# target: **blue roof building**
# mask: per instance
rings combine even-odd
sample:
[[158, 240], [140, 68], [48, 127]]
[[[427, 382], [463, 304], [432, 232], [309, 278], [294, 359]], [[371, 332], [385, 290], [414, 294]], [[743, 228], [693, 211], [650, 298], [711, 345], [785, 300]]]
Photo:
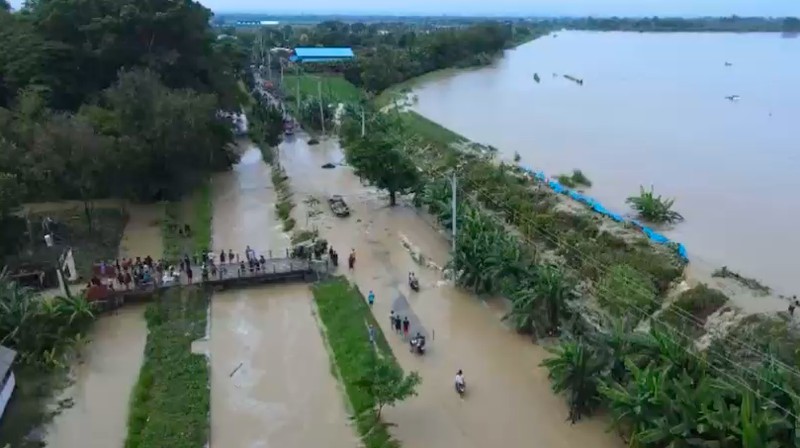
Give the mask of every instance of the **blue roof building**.
[[355, 57], [353, 50], [347, 47], [299, 47], [294, 49], [289, 59], [293, 62], [305, 63], [306, 62], [325, 62], [351, 60]]

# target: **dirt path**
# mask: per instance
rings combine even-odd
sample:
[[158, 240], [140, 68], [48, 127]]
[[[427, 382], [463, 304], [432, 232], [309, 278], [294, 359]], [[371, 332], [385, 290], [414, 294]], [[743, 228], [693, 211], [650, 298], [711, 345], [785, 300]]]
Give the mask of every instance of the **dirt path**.
[[[74, 384], [66, 390], [61, 398], [72, 398], [74, 405], [54, 418], [47, 431], [47, 442], [49, 446], [61, 448], [106, 448], [123, 446], [126, 437], [130, 394], [137, 379], [142, 362], [147, 333], [146, 323], [143, 316], [144, 307], [126, 307], [113, 315], [101, 317], [96, 323], [90, 335], [91, 342], [84, 351], [82, 363], [74, 367], [72, 373]], [[137, 205], [129, 207], [130, 218], [126, 226], [119, 252], [120, 257], [151, 255], [155, 257], [162, 253], [162, 239], [159, 224], [163, 211], [161, 205]]]
[[[597, 419], [585, 421], [573, 426], [566, 421], [567, 410], [562, 398], [552, 394], [545, 370], [537, 367], [547, 353], [525, 338], [515, 335], [502, 325], [500, 318], [504, 311], [500, 304], [484, 302], [440, 281], [440, 273], [417, 266], [400, 242], [403, 235], [441, 266], [446, 262], [449, 247], [444, 238], [412, 209], [404, 207], [387, 208], [388, 201], [361, 185], [349, 168], [319, 169], [326, 162], [338, 163], [343, 158], [335, 142], [326, 141], [310, 149], [305, 143], [306, 137], [299, 134], [296, 139], [282, 144], [281, 159], [291, 179], [298, 206], [294, 218], [318, 228], [345, 260], [351, 249], [357, 250], [356, 272], [349, 273], [364, 293], [371, 289], [376, 293], [375, 314], [404, 368], [416, 370], [424, 377], [419, 396], [385, 412], [386, 419], [397, 426], [392, 430], [406, 448], [441, 446], [478, 447], [496, 446], [509, 447], [622, 447], [622, 442], [616, 436], [605, 432], [607, 422]], [[429, 352], [422, 358], [410, 354], [402, 337], [392, 334], [389, 324], [389, 312], [394, 308], [403, 315], [411, 315], [418, 326], [430, 336]], [[320, 206], [321, 215], [302, 201], [307, 196], [313, 196], [323, 204], [328, 194], [343, 194], [353, 210], [353, 215], [346, 219], [334, 219], [325, 205]], [[457, 369], [464, 369], [469, 388], [467, 397], [461, 401], [451, 388]], [[416, 271], [422, 287], [421, 293], [410, 293], [406, 279], [409, 271]]]
[[[358, 441], [350, 427], [342, 396], [332, 375], [328, 358], [312, 312], [312, 295], [307, 285], [250, 288], [214, 294], [212, 302], [210, 346], [211, 362], [211, 448], [317, 447], [348, 448], [358, 446]], [[271, 250], [282, 250], [289, 246], [288, 236], [283, 235], [274, 207], [275, 196], [270, 179], [270, 172], [256, 147], [244, 152], [240, 164], [231, 172], [217, 176], [212, 185], [214, 208], [214, 246], [216, 251], [231, 249], [243, 256], [247, 244], [259, 254]]]

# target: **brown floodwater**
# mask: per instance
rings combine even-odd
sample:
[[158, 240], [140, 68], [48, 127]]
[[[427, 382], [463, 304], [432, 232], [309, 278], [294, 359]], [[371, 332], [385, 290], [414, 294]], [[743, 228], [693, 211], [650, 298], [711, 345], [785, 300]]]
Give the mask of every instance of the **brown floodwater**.
[[[542, 38], [509, 51], [492, 66], [429, 78], [414, 89], [418, 102], [412, 107], [423, 115], [471, 139], [496, 146], [507, 159], [519, 152], [522, 163], [553, 176], [579, 168], [594, 182], [588, 194], [602, 201], [607, 209], [629, 214], [625, 199], [651, 184], [659, 194], [677, 199], [675, 209], [684, 215], [687, 221], [663, 230], [665, 235], [686, 245], [694, 270], [715, 269], [723, 265], [775, 287], [779, 293], [794, 295], [800, 286], [795, 264], [800, 238], [793, 225], [797, 222], [800, 157], [797, 150], [796, 123], [800, 110], [800, 89], [796, 89], [800, 40], [776, 33], [659, 33], [584, 32], [572, 31]], [[762, 300], [739, 305], [763, 312], [785, 307], [785, 302]], [[562, 77], [566, 74], [585, 80], [581, 86]], [[725, 99], [729, 95], [740, 95], [738, 102]], [[532, 78], [535, 72], [542, 80], [538, 83]]]
[[[313, 311], [312, 296], [308, 285], [279, 285], [252, 288], [216, 293], [212, 299], [209, 351], [211, 360], [211, 447], [237, 448], [354, 447], [359, 444], [350, 425], [342, 394], [332, 373], [329, 360]], [[269, 167], [263, 163], [259, 149], [244, 142], [242, 158], [232, 171], [215, 177], [213, 183], [213, 240], [216, 251], [232, 249], [242, 257], [248, 244], [259, 254], [289, 248], [289, 238], [283, 233], [274, 209], [275, 193], [271, 184]]]
[[[126, 437], [130, 394], [137, 380], [142, 362], [147, 333], [143, 306], [121, 308], [116, 314], [101, 317], [95, 324], [89, 336], [91, 340], [82, 353], [82, 362], [72, 368], [71, 375], [74, 382], [58, 399], [72, 398], [74, 405], [56, 416], [47, 429], [46, 439], [48, 446], [60, 448], [106, 448], [123, 446]], [[119, 257], [142, 256], [159, 256], [163, 251], [160, 223], [164, 208], [158, 204], [128, 206], [129, 220], [125, 228], [119, 252]]]
[[[387, 207], [388, 199], [361, 184], [349, 168], [320, 169], [327, 162], [338, 163], [344, 157], [335, 141], [324, 139], [320, 145], [309, 147], [305, 142], [307, 136], [300, 135], [281, 145], [281, 160], [290, 176], [297, 203], [296, 219], [320, 230], [344, 260], [352, 249], [356, 249], [357, 261], [354, 272], [346, 273], [364, 293], [372, 289], [376, 296], [374, 312], [396, 355], [405, 369], [418, 371], [423, 379], [418, 395], [384, 412], [385, 419], [396, 425], [391, 430], [406, 448], [452, 446], [484, 448], [489, 446], [518, 447], [619, 447], [623, 445], [618, 437], [605, 431], [608, 421], [591, 418], [572, 426], [566, 421], [568, 413], [562, 397], [552, 394], [546, 372], [538, 366], [547, 354], [544, 350], [510, 331], [500, 320], [505, 308], [501, 301], [485, 301], [441, 281], [441, 273], [417, 266], [401, 243], [402, 234], [440, 266], [446, 263], [449, 245], [445, 238], [413, 209], [405, 206]], [[389, 326], [389, 315], [392, 308], [411, 319], [415, 329], [429, 334], [429, 350], [424, 357], [412, 355], [401, 337], [393, 333]], [[342, 219], [333, 217], [324, 202], [330, 194], [342, 194], [352, 209], [352, 216]], [[452, 389], [457, 369], [464, 369], [469, 390], [462, 401]], [[412, 293], [407, 286], [408, 271], [416, 271], [422, 287], [420, 293]]]

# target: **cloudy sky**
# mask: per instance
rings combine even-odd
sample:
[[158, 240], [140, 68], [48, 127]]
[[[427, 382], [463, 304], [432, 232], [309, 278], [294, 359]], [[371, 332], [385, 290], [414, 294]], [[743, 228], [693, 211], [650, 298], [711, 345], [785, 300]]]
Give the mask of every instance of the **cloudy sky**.
[[[256, 0], [200, 0], [204, 5], [217, 12], [303, 13], [307, 14], [350, 13], [394, 14], [515, 15], [557, 15], [638, 16], [649, 15], [696, 16], [705, 15], [724, 16], [732, 14], [758, 16], [800, 16], [800, 0], [491, 0], [361, 0], [294, 0], [287, 2]], [[11, 0], [13, 6], [18, 7], [24, 0]]]

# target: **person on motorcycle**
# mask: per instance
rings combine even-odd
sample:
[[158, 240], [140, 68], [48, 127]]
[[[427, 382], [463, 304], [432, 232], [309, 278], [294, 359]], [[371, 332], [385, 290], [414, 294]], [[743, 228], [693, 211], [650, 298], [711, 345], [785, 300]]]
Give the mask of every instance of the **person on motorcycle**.
[[463, 393], [463, 392], [465, 388], [465, 381], [464, 376], [462, 370], [459, 370], [455, 378], [455, 385], [456, 389], [459, 393]]
[[425, 343], [425, 337], [418, 332], [417, 332], [415, 336], [411, 339], [410, 343], [413, 349], [417, 350], [421, 353], [424, 349]]

